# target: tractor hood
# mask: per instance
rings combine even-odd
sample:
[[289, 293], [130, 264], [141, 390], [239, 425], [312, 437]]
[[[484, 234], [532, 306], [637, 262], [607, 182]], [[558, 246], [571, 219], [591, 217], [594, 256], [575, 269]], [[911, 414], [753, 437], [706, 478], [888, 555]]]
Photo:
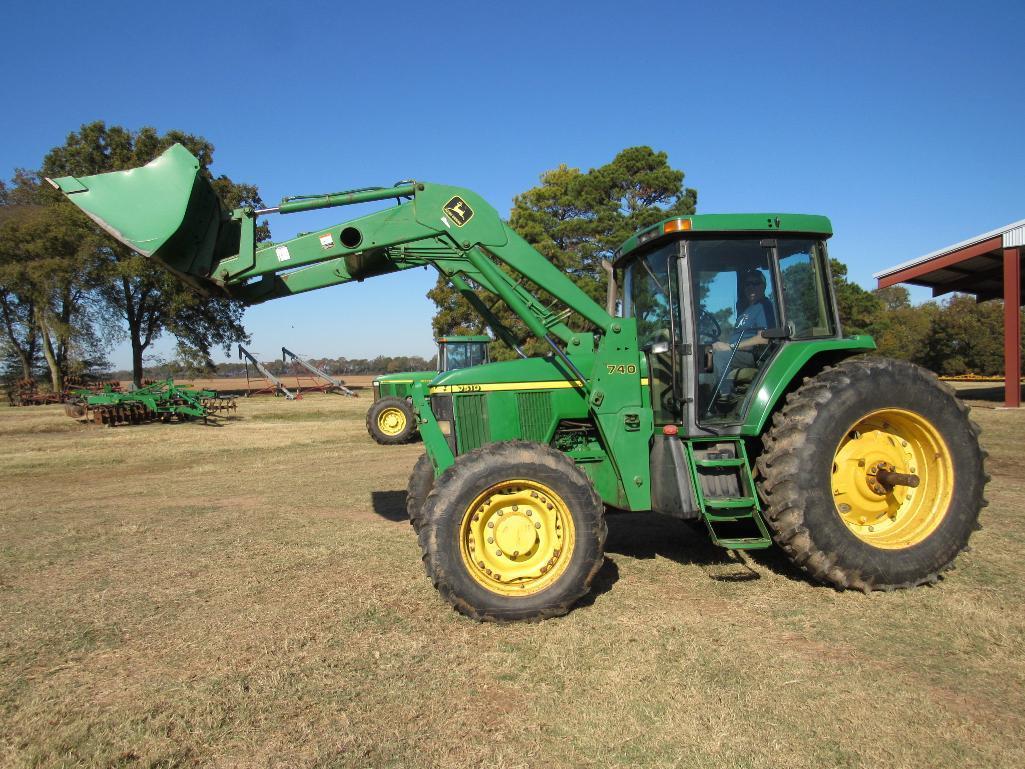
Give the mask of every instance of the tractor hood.
[[[574, 387], [578, 381], [559, 360], [551, 356], [542, 358], [530, 358], [484, 364], [440, 374], [430, 385], [430, 395], [438, 394], [481, 391], [554, 389]], [[593, 366], [593, 355], [572, 355], [573, 363], [582, 371], [590, 371]]]
[[411, 384], [418, 381], [429, 382], [438, 375], [438, 371], [417, 371], [413, 372], [399, 372], [377, 376], [372, 380], [374, 384], [384, 383], [401, 384]]

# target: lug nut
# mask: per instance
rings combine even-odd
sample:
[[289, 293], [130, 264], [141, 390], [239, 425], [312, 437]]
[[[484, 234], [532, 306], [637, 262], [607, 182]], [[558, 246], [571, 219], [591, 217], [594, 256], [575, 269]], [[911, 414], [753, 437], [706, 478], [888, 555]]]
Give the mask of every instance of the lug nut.
[[536, 521], [534, 525], [536, 529], [540, 529], [541, 527], [541, 523]]
[[527, 509], [526, 514], [528, 517], [531, 516], [532, 516], [532, 510]]
[[488, 537], [487, 540], [488, 544], [493, 544], [494, 542], [494, 538], [492, 537]]
[[489, 521], [487, 525], [488, 528], [494, 528], [494, 523], [493, 521]]
[[513, 505], [511, 509], [515, 512], [516, 511], [518, 511], [518, 505]]
[[496, 555], [500, 557], [504, 554], [503, 553], [499, 548], [497, 551], [496, 549]]

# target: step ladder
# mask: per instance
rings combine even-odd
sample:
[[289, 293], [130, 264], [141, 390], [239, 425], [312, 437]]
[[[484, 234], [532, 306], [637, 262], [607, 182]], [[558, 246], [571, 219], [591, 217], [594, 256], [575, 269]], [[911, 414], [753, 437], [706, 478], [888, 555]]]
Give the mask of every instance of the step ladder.
[[773, 544], [761, 515], [761, 511], [743, 440], [739, 438], [710, 438], [696, 438], [684, 441], [690, 466], [699, 508], [713, 542], [717, 545], [730, 549], [763, 549]]

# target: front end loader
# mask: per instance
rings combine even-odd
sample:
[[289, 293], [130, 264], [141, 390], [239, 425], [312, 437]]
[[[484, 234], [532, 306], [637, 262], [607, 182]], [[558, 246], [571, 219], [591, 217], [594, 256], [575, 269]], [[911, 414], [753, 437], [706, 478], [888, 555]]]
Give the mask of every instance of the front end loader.
[[[586, 593], [603, 562], [606, 509], [653, 511], [702, 524], [714, 544], [735, 550], [778, 546], [799, 568], [837, 589], [886, 590], [933, 582], [952, 564], [976, 527], [986, 481], [978, 433], [965, 408], [929, 371], [875, 355], [871, 337], [843, 335], [825, 253], [832, 226], [826, 217], [783, 213], [675, 216], [636, 233], [622, 245], [610, 276], [614, 301], [603, 308], [512, 230], [486, 202], [469, 190], [422, 182], [285, 199], [273, 210], [224, 209], [189, 152], [177, 145], [141, 169], [51, 182], [117, 239], [162, 264], [198, 290], [254, 303], [421, 266], [432, 266], [459, 288], [503, 302], [550, 351], [550, 355], [462, 368], [413, 385], [413, 409], [425, 449], [410, 478], [407, 505], [428, 574], [439, 591], [458, 611], [480, 620], [532, 620], [564, 614]], [[372, 201], [396, 203], [362, 217], [262, 248], [254, 240], [256, 217]], [[543, 301], [526, 286], [539, 285], [557, 304]]]

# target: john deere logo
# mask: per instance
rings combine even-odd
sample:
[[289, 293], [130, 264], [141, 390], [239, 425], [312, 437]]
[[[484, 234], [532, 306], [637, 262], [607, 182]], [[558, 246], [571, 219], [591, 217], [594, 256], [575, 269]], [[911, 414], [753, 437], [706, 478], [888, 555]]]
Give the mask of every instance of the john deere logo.
[[457, 226], [461, 227], [466, 223], [474, 216], [474, 212], [466, 202], [459, 196], [454, 196], [444, 205], [443, 210]]

